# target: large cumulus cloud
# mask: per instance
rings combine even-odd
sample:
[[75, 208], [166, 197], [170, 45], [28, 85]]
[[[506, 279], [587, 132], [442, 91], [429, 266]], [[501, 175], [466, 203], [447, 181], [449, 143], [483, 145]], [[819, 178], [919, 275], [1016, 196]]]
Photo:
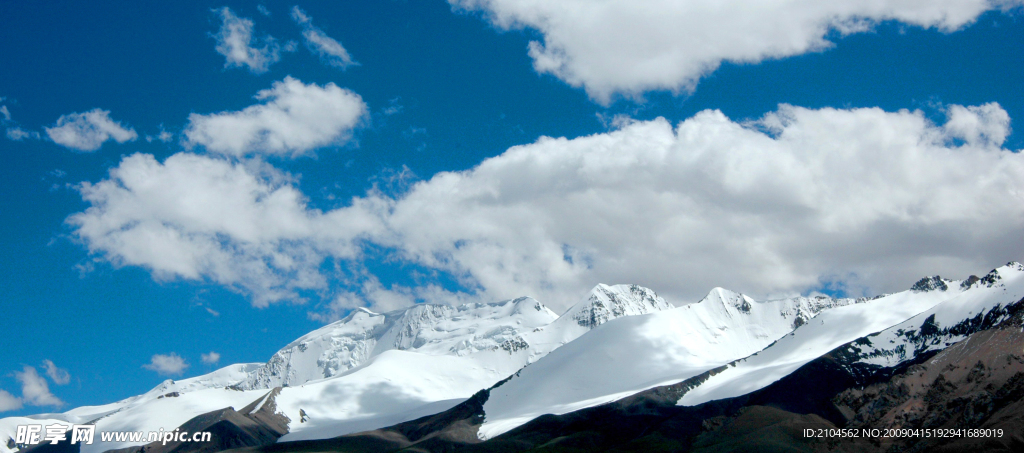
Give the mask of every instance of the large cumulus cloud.
[[90, 208], [67, 219], [91, 252], [117, 266], [142, 266], [151, 270], [157, 279], [204, 279], [250, 294], [258, 307], [283, 299], [298, 299], [297, 291], [324, 289], [328, 284], [316, 268], [326, 255], [349, 257], [357, 255], [351, 241], [363, 232], [374, 230], [380, 216], [368, 216], [374, 210], [363, 205], [367, 200], [357, 200], [352, 207], [325, 214], [307, 208], [304, 196], [290, 182], [287, 176], [268, 166], [253, 162], [239, 162], [181, 152], [159, 162], [150, 154], [136, 154], [125, 157], [110, 173], [110, 178], [96, 183], [84, 183], [78, 188]]
[[[879, 292], [903, 289], [919, 277], [937, 272], [960, 277], [1024, 256], [1024, 157], [1002, 147], [1009, 130], [1009, 116], [996, 104], [948, 107], [946, 124], [933, 124], [919, 111], [888, 112], [878, 109], [808, 109], [784, 105], [755, 122], [736, 122], [711, 109], [675, 125], [663, 119], [628, 123], [616, 131], [572, 139], [543, 137], [533, 143], [512, 148], [464, 172], [441, 172], [397, 197], [371, 191], [342, 208], [324, 213], [309, 208], [288, 175], [262, 167], [189, 154], [176, 154], [162, 163], [147, 155], [127, 156], [105, 181], [81, 186], [90, 208], [68, 219], [78, 237], [99, 257], [121, 265], [142, 265], [167, 278], [208, 279], [251, 293], [258, 304], [293, 297], [298, 289], [315, 288], [342, 307], [391, 301], [498, 299], [530, 294], [557, 308], [565, 308], [597, 283], [644, 283], [678, 303], [697, 299], [713, 286], [724, 286], [758, 296], [808, 291], [833, 281], [854, 291]], [[338, 278], [322, 265], [326, 258], [360, 262], [366, 243], [389, 253], [391, 258], [442, 271], [459, 279], [469, 292], [451, 293], [427, 282], [422, 288], [384, 287], [370, 274]]]
[[1021, 0], [856, 0], [834, 1], [800, 0], [743, 1], [738, 0], [448, 0], [457, 9], [483, 12], [492, 23], [501, 29], [530, 28], [540, 32], [544, 40], [530, 42], [528, 51], [538, 72], [551, 74], [576, 87], [584, 87], [592, 98], [607, 104], [616, 93], [636, 97], [649, 90], [691, 91], [701, 77], [714, 70], [724, 61], [753, 62], [796, 55], [823, 49], [832, 45], [828, 38], [830, 33], [846, 34], [870, 30], [879, 21], [893, 20], [917, 26], [954, 31], [972, 22], [984, 11], [1021, 5]]

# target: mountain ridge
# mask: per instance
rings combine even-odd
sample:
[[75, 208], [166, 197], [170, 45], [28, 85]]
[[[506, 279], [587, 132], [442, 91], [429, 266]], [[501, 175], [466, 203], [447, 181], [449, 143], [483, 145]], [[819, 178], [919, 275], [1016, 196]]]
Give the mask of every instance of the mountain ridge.
[[[39, 414], [33, 419], [71, 423], [95, 423], [99, 430], [146, 430], [178, 426], [199, 415], [255, 404], [269, 389], [281, 388], [275, 399], [275, 413], [288, 420], [279, 443], [324, 439], [396, 425], [461, 407], [482, 389], [490, 389], [471, 425], [480, 442], [535, 425], [534, 420], [573, 414], [666, 386], [683, 389], [676, 404], [690, 405], [737, 397], [789, 375], [778, 370], [793, 370], [834, 348], [761, 370], [749, 366], [795, 344], [793, 339], [825, 334], [847, 346], [845, 367], [869, 370], [871, 366], [897, 370], [902, 362], [870, 363], [882, 357], [898, 357], [897, 350], [913, 351], [908, 360], [930, 354], [1008, 318], [1006, 298], [1024, 291], [1024, 266], [1012, 262], [983, 276], [960, 281], [925, 276], [906, 291], [870, 298], [794, 297], [762, 301], [722, 288], [714, 288], [698, 302], [675, 307], [649, 289], [634, 285], [598, 285], [560, 316], [530, 297], [485, 304], [444, 305], [424, 304], [384, 314], [355, 308], [345, 318], [298, 337], [262, 364], [234, 364], [200, 377], [165, 381], [144, 394], [106, 405], [78, 407], [62, 414]], [[13, 432], [13, 426], [27, 418], [0, 419], [0, 438]], [[735, 387], [737, 370], [748, 369], [757, 377]], [[81, 453], [97, 453], [129, 444], [86, 447]], [[862, 325], [848, 323], [852, 314], [864, 319]], [[0, 453], [12, 451], [0, 444]]]
[[[534, 360], [591, 329], [567, 318], [556, 324], [559, 317], [533, 298], [524, 297], [490, 304], [468, 304], [461, 306], [422, 304], [392, 313], [378, 314], [365, 309], [355, 309], [345, 318], [303, 335], [276, 353], [267, 363], [229, 365], [206, 375], [178, 380], [167, 380], [143, 394], [101, 406], [84, 406], [59, 414], [39, 414], [33, 419], [14, 417], [0, 420], [0, 437], [13, 437], [16, 424], [35, 419], [61, 423], [95, 423], [100, 430], [153, 430], [177, 426], [200, 414], [231, 407], [243, 407], [276, 386], [284, 389], [277, 399], [278, 409], [292, 421], [286, 438], [325, 437], [387, 425], [446, 409], [509, 375]], [[595, 298], [585, 297], [573, 307], [586, 312], [597, 299], [608, 312], [597, 324], [621, 317], [669, 306], [651, 290], [623, 285], [597, 285], [594, 290], [602, 293]], [[127, 444], [86, 447], [83, 453], [98, 453], [107, 449], [131, 447]], [[7, 453], [11, 449], [0, 444], [0, 452]]]

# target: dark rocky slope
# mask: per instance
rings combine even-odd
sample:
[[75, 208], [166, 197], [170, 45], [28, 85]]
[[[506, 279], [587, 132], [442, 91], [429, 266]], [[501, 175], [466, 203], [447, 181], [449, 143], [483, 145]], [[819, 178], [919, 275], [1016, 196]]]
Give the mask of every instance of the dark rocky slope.
[[277, 412], [275, 399], [282, 389], [276, 388], [265, 395], [238, 411], [230, 407], [196, 416], [183, 424], [178, 429], [191, 433], [202, 432], [211, 432], [211, 440], [207, 442], [155, 442], [141, 446], [108, 451], [107, 453], [209, 453], [244, 447], [259, 446], [273, 444], [279, 438], [288, 432], [288, 418]]

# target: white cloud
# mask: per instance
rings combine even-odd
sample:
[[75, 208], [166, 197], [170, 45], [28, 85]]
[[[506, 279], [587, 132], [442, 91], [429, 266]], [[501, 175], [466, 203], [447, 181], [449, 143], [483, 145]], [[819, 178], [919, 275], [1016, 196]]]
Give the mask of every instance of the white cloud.
[[878, 22], [889, 20], [951, 32], [972, 22], [984, 11], [1000, 7], [1005, 8], [1022, 4], [1021, 0], [849, 0], [845, 1], [779, 0], [752, 2], [741, 0], [603, 0], [449, 0], [455, 9], [484, 12], [490, 22], [501, 29], [530, 28], [541, 32], [544, 41], [530, 41], [529, 52], [537, 72], [551, 74], [576, 87], [584, 87], [593, 99], [607, 104], [616, 93], [636, 97], [649, 90], [689, 91], [693, 89], [701, 77], [715, 70], [723, 61], [752, 62], [818, 51], [833, 45], [826, 37], [833, 30], [845, 35], [870, 30]]
[[330, 37], [320, 29], [312, 24], [312, 19], [301, 9], [297, 6], [294, 6], [291, 13], [292, 17], [295, 22], [303, 27], [303, 35], [307, 48], [313, 53], [318, 55], [325, 63], [343, 70], [352, 65], [358, 65], [351, 57], [347, 50], [336, 40]]
[[76, 150], [88, 152], [94, 151], [100, 148], [102, 144], [108, 140], [113, 140], [119, 143], [123, 143], [136, 140], [138, 136], [134, 129], [124, 127], [121, 123], [113, 121], [109, 116], [110, 112], [97, 108], [84, 113], [73, 113], [61, 116], [57, 121], [54, 127], [44, 129], [51, 140], [60, 145]]
[[896, 291], [924, 274], [942, 271], [957, 277], [1024, 256], [1019, 235], [1024, 219], [1024, 156], [999, 149], [1003, 114], [996, 104], [976, 108], [989, 113], [975, 129], [993, 131], [988, 141], [952, 146], [946, 129], [930, 124], [920, 112], [887, 113], [878, 109], [814, 110], [784, 106], [755, 125], [737, 124], [715, 111], [704, 111], [673, 129], [665, 120], [628, 124], [618, 131], [571, 140], [543, 138], [534, 144], [516, 147], [468, 172], [440, 174], [414, 187], [389, 213], [390, 245], [402, 249], [409, 260], [466, 275], [497, 298], [527, 293], [564, 302], [597, 282], [644, 284], [677, 298], [694, 299], [714, 285], [759, 294], [803, 291], [837, 275], [873, 291]]
[[11, 126], [6, 129], [6, 135], [8, 139], [15, 141], [21, 141], [27, 139], [39, 139], [40, 135], [37, 131], [28, 131], [16, 126]]
[[173, 137], [172, 133], [162, 129], [157, 135], [146, 135], [146, 141], [150, 143], [154, 141], [160, 141], [158, 142], [168, 143], [172, 141]]
[[219, 362], [221, 355], [216, 352], [212, 351], [207, 354], [201, 354], [201, 359], [203, 363], [208, 364], [215, 364]]
[[50, 392], [46, 380], [38, 374], [37, 370], [33, 367], [25, 365], [22, 372], [15, 372], [15, 378], [22, 384], [22, 395], [21, 399], [23, 403], [35, 406], [60, 406], [64, 403]]
[[67, 370], [58, 367], [50, 360], [47, 359], [43, 361], [43, 366], [48, 377], [57, 385], [67, 385], [70, 381], [70, 375]]
[[404, 109], [404, 106], [400, 103], [401, 99], [400, 97], [396, 97], [389, 100], [388, 106], [381, 110], [385, 116], [389, 116], [401, 113]]
[[[809, 291], [831, 281], [873, 293], [900, 290], [927, 273], [960, 277], [1024, 257], [1024, 156], [1001, 148], [1008, 126], [1005, 113], [996, 103], [977, 107], [950, 107], [947, 125], [933, 125], [919, 112], [872, 109], [808, 109], [784, 105], [755, 123], [736, 123], [717, 111], [704, 111], [674, 127], [665, 120], [620, 122], [618, 130], [569, 140], [544, 137], [531, 144], [517, 146], [464, 172], [441, 172], [394, 199], [374, 190], [341, 209], [325, 212], [309, 209], [294, 184], [284, 176], [260, 176], [269, 170], [183, 153], [159, 163], [146, 154], [126, 157], [105, 182], [82, 185], [83, 197], [92, 207], [68, 220], [91, 251], [118, 265], [144, 265], [156, 275], [211, 280], [253, 295], [255, 305], [297, 296], [298, 289], [315, 289], [330, 301], [327, 314], [313, 314], [327, 320], [352, 306], [396, 307], [416, 301], [495, 300], [529, 294], [554, 307], [565, 308], [596, 283], [636, 283], [649, 286], [675, 301], [696, 300], [712, 287], [723, 286], [757, 296]], [[393, 252], [389, 258], [448, 273], [476, 293], [448, 293], [428, 278], [418, 287], [384, 286], [366, 272], [342, 276], [321, 273], [328, 257], [358, 264], [365, 241]]]
[[201, 145], [209, 151], [230, 155], [241, 156], [258, 153], [274, 155], [300, 155], [320, 147], [343, 144], [351, 138], [352, 130], [362, 124], [367, 111], [366, 105], [358, 94], [329, 83], [322, 87], [315, 84], [305, 84], [295, 78], [287, 77], [282, 81], [273, 83], [272, 88], [261, 91], [254, 97], [263, 102], [238, 111], [203, 115], [190, 113], [189, 124], [184, 132], [187, 146]]
[[162, 354], [156, 354], [151, 357], [151, 363], [141, 366], [143, 368], [154, 371], [161, 375], [179, 375], [190, 365], [182, 358], [172, 351], [171, 353], [166, 355]]
[[14, 396], [8, 392], [0, 389], [0, 412], [3, 412], [21, 409], [22, 405], [21, 399]]
[[[259, 40], [253, 37], [254, 22], [250, 19], [238, 17], [230, 8], [224, 7], [215, 11], [222, 17], [222, 24], [218, 32], [214, 37], [216, 41], [216, 51], [226, 58], [225, 67], [246, 67], [253, 73], [258, 74], [266, 72], [270, 65], [280, 60], [280, 48], [275, 39], [268, 35]], [[258, 41], [262, 41], [263, 47], [256, 47]]]
[[327, 323], [336, 321], [345, 317], [352, 308], [364, 307], [380, 314], [410, 306], [418, 302], [447, 303], [455, 305], [459, 305], [464, 303], [494, 301], [483, 298], [478, 295], [451, 292], [436, 284], [428, 284], [416, 287], [407, 287], [395, 284], [386, 287], [374, 276], [364, 272], [357, 287], [341, 291], [329, 302], [308, 313], [310, 319]]
[[971, 145], [982, 145], [991, 144], [997, 146], [1001, 145], [1010, 133], [1010, 119], [1008, 113], [995, 103], [991, 103], [980, 106], [974, 106], [966, 107], [952, 104], [947, 110], [948, 121], [943, 128], [950, 137], [959, 138]]
[[[8, 139], [15, 141], [22, 141], [26, 139], [39, 139], [40, 135], [39, 132], [26, 130], [20, 127], [17, 122], [13, 121], [9, 110], [6, 105], [0, 105], [0, 125], [5, 126], [5, 134]], [[3, 102], [7, 99], [4, 97], [0, 97], [0, 102]]]
[[263, 5], [258, 3], [257, 7], [258, 11], [265, 16], [269, 17], [271, 14], [270, 10]]
[[264, 306], [277, 300], [298, 298], [297, 290], [325, 288], [325, 281], [317, 267], [327, 253], [333, 256], [354, 256], [359, 252], [350, 242], [379, 221], [363, 200], [354, 207], [325, 214], [306, 208], [304, 197], [285, 176], [266, 166], [262, 167], [180, 152], [160, 163], [150, 155], [138, 154], [126, 157], [110, 173], [110, 178], [95, 184], [83, 183], [79, 192], [92, 207], [68, 218], [68, 222], [91, 251], [118, 266], [129, 265], [147, 267], [158, 278], [206, 279], [251, 295], [255, 305]]

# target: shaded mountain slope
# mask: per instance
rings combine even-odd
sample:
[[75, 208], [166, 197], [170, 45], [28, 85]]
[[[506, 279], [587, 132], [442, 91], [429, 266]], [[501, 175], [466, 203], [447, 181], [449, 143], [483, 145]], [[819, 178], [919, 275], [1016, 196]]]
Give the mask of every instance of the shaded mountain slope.
[[281, 388], [277, 388], [238, 411], [230, 407], [196, 416], [180, 426], [179, 431], [193, 433], [205, 432], [211, 434], [209, 442], [154, 442], [141, 446], [112, 450], [108, 453], [212, 453], [240, 447], [259, 446], [272, 444], [288, 432], [288, 418], [277, 411], [275, 399], [281, 393]]

